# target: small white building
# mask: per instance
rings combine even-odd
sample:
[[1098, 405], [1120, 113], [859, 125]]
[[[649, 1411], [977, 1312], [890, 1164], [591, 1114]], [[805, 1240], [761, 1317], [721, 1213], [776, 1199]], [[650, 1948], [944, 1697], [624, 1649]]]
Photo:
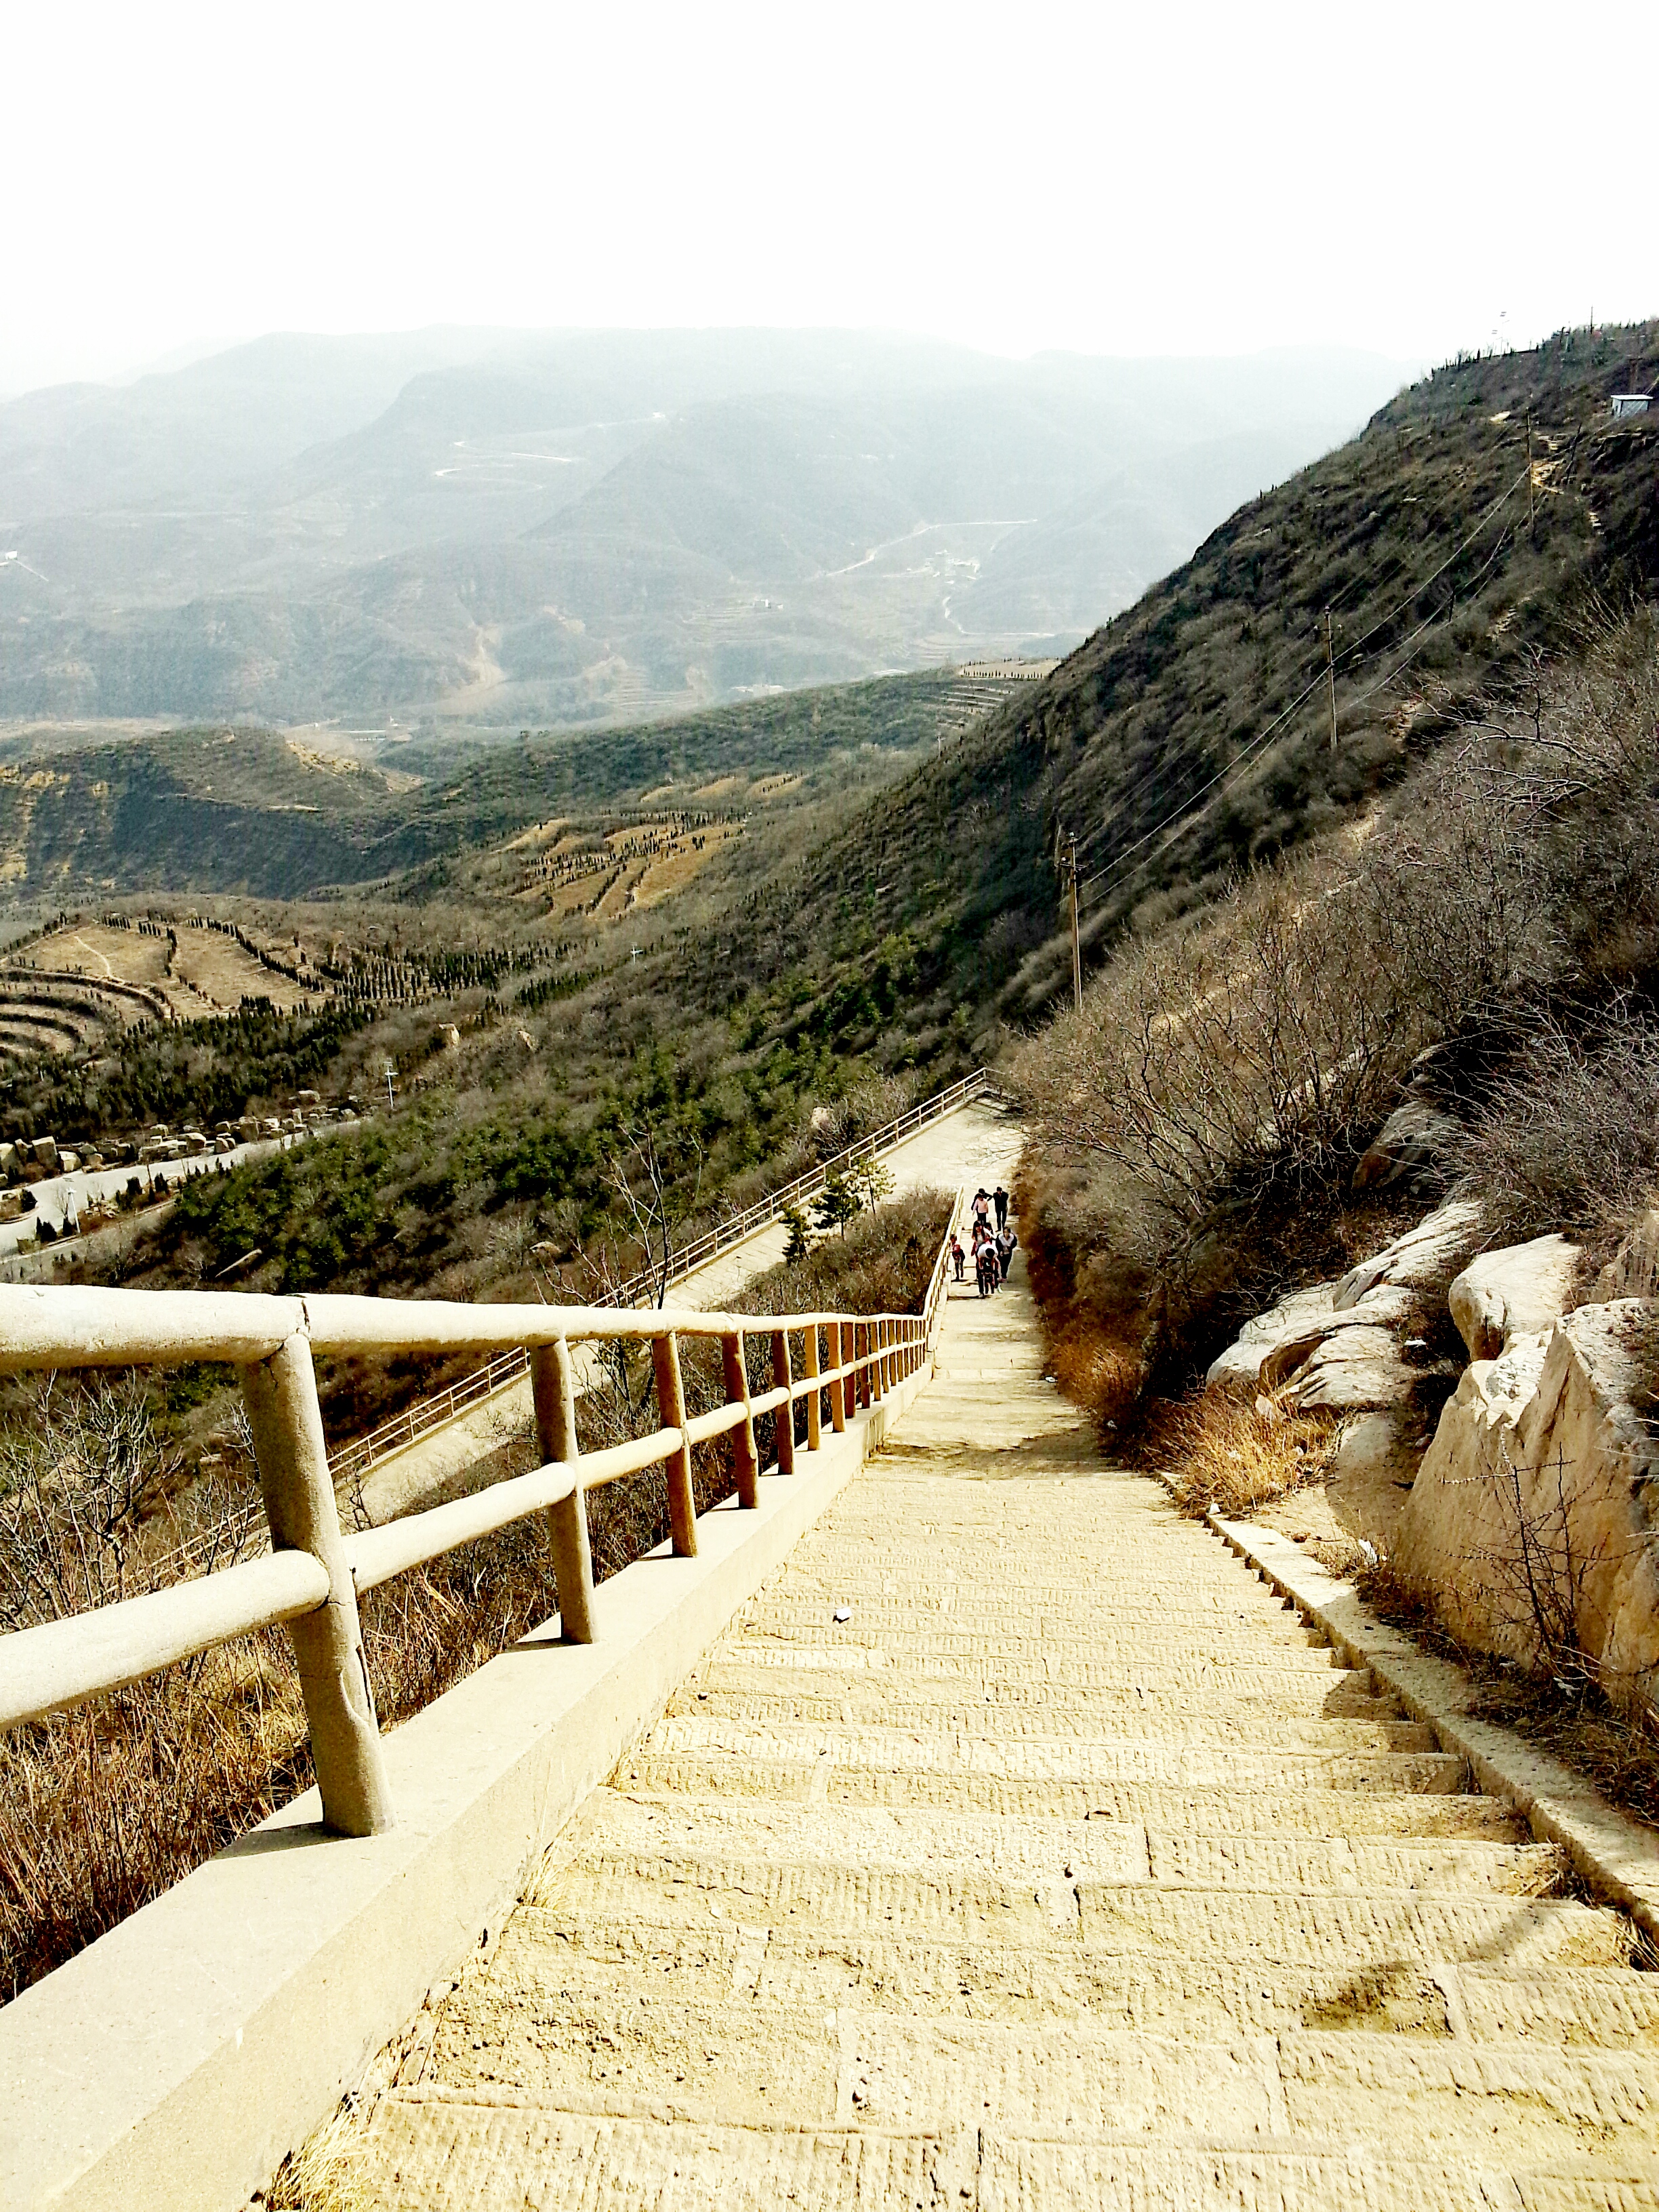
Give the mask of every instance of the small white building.
[[1650, 408], [1650, 395], [1644, 393], [1613, 394], [1610, 403], [1610, 411], [1613, 419], [1644, 414]]

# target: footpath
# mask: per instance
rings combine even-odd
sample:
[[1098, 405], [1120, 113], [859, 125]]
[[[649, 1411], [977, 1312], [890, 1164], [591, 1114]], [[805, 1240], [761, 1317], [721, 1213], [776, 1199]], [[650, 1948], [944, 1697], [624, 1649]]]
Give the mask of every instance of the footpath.
[[[502, 1465], [516, 1443], [528, 1443], [535, 1431], [531, 1389], [527, 1376], [373, 1468], [363, 1480], [362, 1502], [366, 1518], [378, 1524], [443, 1493], [444, 1486], [489, 1460]], [[943, 1117], [882, 1156], [897, 1198], [929, 1188], [945, 1191], [1012, 1182], [1023, 1139], [1021, 1124], [992, 1101], [978, 1099]], [[671, 1303], [700, 1311], [718, 1310], [757, 1276], [783, 1259], [789, 1232], [782, 1221], [769, 1224], [708, 1262], [675, 1280]], [[580, 1386], [585, 1387], [595, 1370], [591, 1352], [578, 1351]]]
[[1626, 1919], [1560, 1891], [1559, 1860], [1361, 1672], [1352, 1672], [1209, 1530], [1178, 1516], [1159, 1484], [1103, 1466], [1085, 1420], [1042, 1378], [1036, 1317], [1018, 1258], [1009, 1287], [991, 1302], [957, 1291], [947, 1309], [938, 1370], [888, 1441], [672, 1697], [659, 1723], [565, 1830], [489, 1951], [424, 2010], [356, 2110], [342, 2151], [365, 2203], [404, 2212], [623, 2212], [1117, 2208], [1317, 2212], [1631, 2212], [1659, 2203], [1659, 1977], [1636, 1970]]

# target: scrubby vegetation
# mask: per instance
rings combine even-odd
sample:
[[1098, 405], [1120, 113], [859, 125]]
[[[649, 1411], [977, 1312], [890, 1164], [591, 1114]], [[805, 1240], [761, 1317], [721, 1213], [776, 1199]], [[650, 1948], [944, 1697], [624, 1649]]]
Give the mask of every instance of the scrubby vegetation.
[[1416, 1064], [1423, 1092], [1466, 1128], [1449, 1170], [1492, 1205], [1496, 1237], [1564, 1229], [1608, 1243], [1649, 1201], [1659, 1162], [1651, 1122], [1659, 1089], [1659, 617], [1644, 609], [1610, 625], [1577, 663], [1495, 692], [1364, 831], [1248, 873], [1203, 915], [1127, 935], [1075, 1016], [1065, 1016], [1024, 1053], [1018, 1073], [1036, 1130], [1027, 1194], [1062, 1331], [1091, 1310], [1103, 1337], [1137, 1347], [1139, 1378], [1173, 1389], [1207, 1359], [1243, 1317], [1297, 1280], [1328, 1272], [1342, 1243], [1354, 1170]]

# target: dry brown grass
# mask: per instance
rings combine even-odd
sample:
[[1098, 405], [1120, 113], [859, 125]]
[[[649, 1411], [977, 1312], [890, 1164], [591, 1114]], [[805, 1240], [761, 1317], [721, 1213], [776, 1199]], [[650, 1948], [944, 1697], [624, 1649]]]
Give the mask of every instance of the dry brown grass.
[[1086, 1311], [1072, 1314], [1049, 1339], [1048, 1366], [1062, 1394], [1088, 1411], [1100, 1431], [1116, 1430], [1133, 1413], [1144, 1380], [1144, 1366], [1136, 1348], [1115, 1336], [1098, 1316]]
[[1214, 1505], [1228, 1518], [1243, 1518], [1322, 1474], [1339, 1421], [1328, 1413], [1263, 1412], [1218, 1393], [1207, 1392], [1178, 1403], [1166, 1405], [1155, 1413], [1146, 1436], [1142, 1455], [1169, 1474], [1182, 1509], [1199, 1516]]
[[[239, 1640], [76, 1711], [15, 1732], [0, 1742], [0, 1999], [14, 1996], [307, 1788], [313, 1778], [300, 1695], [287, 1637], [275, 1631]], [[483, 1540], [367, 1595], [362, 1610], [369, 1671], [383, 1727], [398, 1724], [556, 1610], [556, 1585], [541, 1528], [525, 1524]], [[617, 1534], [637, 1541], [637, 1530], [625, 1520]]]
[[370, 2212], [372, 2199], [368, 2189], [358, 2145], [356, 2118], [349, 2103], [342, 2106], [298, 2148], [285, 2158], [267, 2190], [253, 2200], [268, 2212]]
[[[81, 1709], [0, 1738], [0, 2002], [9, 2000], [310, 1786], [313, 1775], [288, 1638], [275, 1630], [239, 1640]], [[382, 1727], [395, 1727], [556, 1612], [558, 1594], [540, 1516], [453, 1553], [366, 1595], [361, 1607], [368, 1669]], [[762, 1310], [790, 1305], [785, 1291], [835, 1292], [801, 1300], [865, 1311], [915, 1309], [927, 1282], [950, 1203], [943, 1194], [927, 1191], [866, 1217], [804, 1269], [773, 1269], [750, 1294]], [[590, 1528], [596, 1577], [603, 1581], [664, 1540], [669, 1532], [665, 1475], [659, 1468], [589, 1494]], [[642, 1356], [579, 1406], [580, 1441], [590, 1450], [657, 1426], [648, 1358]], [[689, 1340], [683, 1348], [689, 1409], [705, 1411], [725, 1395], [717, 1346]], [[697, 1449], [693, 1480], [700, 1514], [731, 1493], [734, 1480], [728, 1438]], [[312, 2175], [309, 2195], [280, 2200], [316, 2212], [349, 2203]], [[750, 1346], [753, 1387], [769, 1382], [769, 1340], [759, 1332]], [[757, 1424], [763, 1466], [775, 1452], [771, 1416]], [[115, 1593], [100, 1585], [60, 1609], [77, 1609]], [[137, 1595], [131, 1563], [121, 1587]], [[134, 1450], [155, 1450], [148, 1430]], [[312, 2169], [294, 2167], [295, 2189]]]

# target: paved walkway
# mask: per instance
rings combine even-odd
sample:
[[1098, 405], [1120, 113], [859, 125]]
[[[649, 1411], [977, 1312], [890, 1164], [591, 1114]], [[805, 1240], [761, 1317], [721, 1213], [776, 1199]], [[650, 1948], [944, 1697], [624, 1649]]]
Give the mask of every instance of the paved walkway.
[[1377, 2212], [1631, 2212], [1659, 2203], [1659, 1977], [1631, 1967], [1624, 1921], [1554, 1891], [1555, 1863], [1493, 1800], [1463, 1795], [1462, 1767], [1316, 1641], [1213, 1536], [1176, 1514], [1158, 1485], [1102, 1467], [1085, 1425], [1040, 1376], [1035, 1318], [1018, 1267], [1002, 1297], [951, 1302], [939, 1370], [872, 1462], [672, 1698], [663, 1720], [562, 1838], [494, 1949], [422, 2022], [392, 2086], [368, 2109], [353, 2156], [374, 2206], [448, 2212], [775, 2212], [776, 2207], [1042, 2212], [1051, 2207]]
[[[389, 1519], [429, 1498], [459, 1474], [533, 1432], [533, 1405], [527, 1377], [374, 1468], [363, 1480], [363, 1510], [374, 1522]], [[1022, 1122], [996, 1104], [977, 1099], [941, 1119], [882, 1157], [898, 1198], [930, 1187], [947, 1191], [1012, 1183], [1024, 1136]], [[787, 1224], [773, 1223], [675, 1282], [669, 1303], [700, 1311], [716, 1310], [785, 1255]], [[590, 1353], [577, 1352], [579, 1378], [592, 1372]]]

